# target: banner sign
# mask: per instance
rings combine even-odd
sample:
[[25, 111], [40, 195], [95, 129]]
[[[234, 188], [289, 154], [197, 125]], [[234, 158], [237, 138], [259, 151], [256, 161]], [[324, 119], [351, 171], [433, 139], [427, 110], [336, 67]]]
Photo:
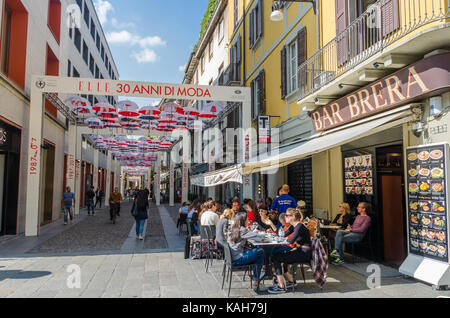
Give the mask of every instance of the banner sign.
[[315, 131], [318, 132], [326, 130], [367, 117], [386, 110], [418, 100], [422, 99], [440, 90], [446, 89], [450, 87], [450, 76], [448, 75], [450, 71], [450, 52], [429, 57], [371, 84], [314, 111], [311, 115]]
[[270, 117], [268, 116], [259, 116], [258, 119], [258, 139], [259, 143], [264, 144], [268, 143], [267, 144], [271, 142], [271, 136], [270, 121]]

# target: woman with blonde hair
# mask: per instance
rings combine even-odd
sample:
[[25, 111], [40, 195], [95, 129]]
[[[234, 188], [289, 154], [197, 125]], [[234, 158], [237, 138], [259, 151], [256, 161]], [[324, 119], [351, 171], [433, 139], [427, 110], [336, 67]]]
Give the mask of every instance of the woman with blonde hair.
[[352, 222], [352, 218], [351, 214], [350, 205], [344, 202], [339, 205], [339, 213], [333, 221], [332, 223], [341, 226], [342, 229], [346, 229]]
[[234, 211], [231, 209], [225, 209], [220, 218], [216, 226], [216, 241], [217, 249], [218, 249], [223, 252], [223, 247], [227, 240], [226, 236], [226, 232], [228, 232], [228, 228], [229, 222], [234, 216]]

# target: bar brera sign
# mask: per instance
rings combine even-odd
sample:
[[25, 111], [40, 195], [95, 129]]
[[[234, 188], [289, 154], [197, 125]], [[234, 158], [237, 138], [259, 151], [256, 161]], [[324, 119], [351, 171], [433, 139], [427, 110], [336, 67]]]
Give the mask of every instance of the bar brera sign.
[[435, 94], [442, 90], [450, 88], [450, 53], [446, 53], [424, 59], [411, 66], [407, 67], [376, 82], [371, 84], [314, 111], [311, 116], [315, 129], [317, 132], [326, 130], [373, 115], [380, 112]]

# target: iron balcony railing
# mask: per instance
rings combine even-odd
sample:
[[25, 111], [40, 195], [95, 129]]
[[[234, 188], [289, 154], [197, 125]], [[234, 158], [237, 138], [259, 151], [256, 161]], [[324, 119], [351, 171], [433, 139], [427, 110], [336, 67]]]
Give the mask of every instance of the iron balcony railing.
[[298, 99], [302, 99], [315, 92], [348, 71], [405, 36], [430, 23], [450, 18], [450, 0], [379, 0], [354, 21], [342, 32], [310, 58], [298, 67], [298, 72], [300, 92]]

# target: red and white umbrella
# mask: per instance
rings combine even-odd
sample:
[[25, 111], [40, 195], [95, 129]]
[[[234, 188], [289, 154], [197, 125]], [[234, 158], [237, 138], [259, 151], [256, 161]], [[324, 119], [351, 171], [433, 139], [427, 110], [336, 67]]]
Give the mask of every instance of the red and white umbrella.
[[152, 120], [158, 119], [161, 112], [157, 107], [150, 106], [147, 106], [143, 107], [139, 110], [140, 116], [141, 119]]
[[158, 121], [159, 123], [168, 124], [177, 123], [178, 119], [178, 116], [174, 113], [166, 112], [162, 112], [160, 117]]
[[139, 111], [138, 113], [139, 108], [137, 104], [134, 102], [127, 100], [125, 101], [117, 102], [116, 107], [120, 110], [119, 113], [121, 116], [132, 117], [138, 117], [139, 115]]
[[185, 107], [184, 106], [183, 111], [185, 115], [194, 116], [198, 116], [200, 112], [196, 109], [192, 107]]
[[118, 114], [113, 112], [101, 112], [97, 114], [97, 116], [103, 119], [114, 119], [118, 118]]
[[209, 103], [204, 106], [202, 112], [197, 116], [200, 118], [216, 118], [220, 112], [222, 112], [224, 108], [223, 104], [218, 102], [212, 102], [214, 103]]
[[161, 106], [160, 109], [162, 112], [166, 112], [175, 113], [184, 114], [183, 108], [179, 105], [175, 103], [171, 102], [170, 103], [166, 103]]
[[108, 103], [101, 102], [94, 105], [93, 105], [92, 109], [97, 112], [100, 113], [116, 113], [116, 108], [110, 104]]
[[96, 129], [102, 128], [104, 127], [104, 123], [98, 118], [94, 117], [95, 118], [89, 118], [84, 121], [89, 127], [89, 128]]
[[72, 111], [73, 111], [80, 114], [90, 114], [92, 111], [91, 105], [89, 101], [85, 98], [78, 96], [73, 96], [65, 100], [65, 104], [71, 107]]

